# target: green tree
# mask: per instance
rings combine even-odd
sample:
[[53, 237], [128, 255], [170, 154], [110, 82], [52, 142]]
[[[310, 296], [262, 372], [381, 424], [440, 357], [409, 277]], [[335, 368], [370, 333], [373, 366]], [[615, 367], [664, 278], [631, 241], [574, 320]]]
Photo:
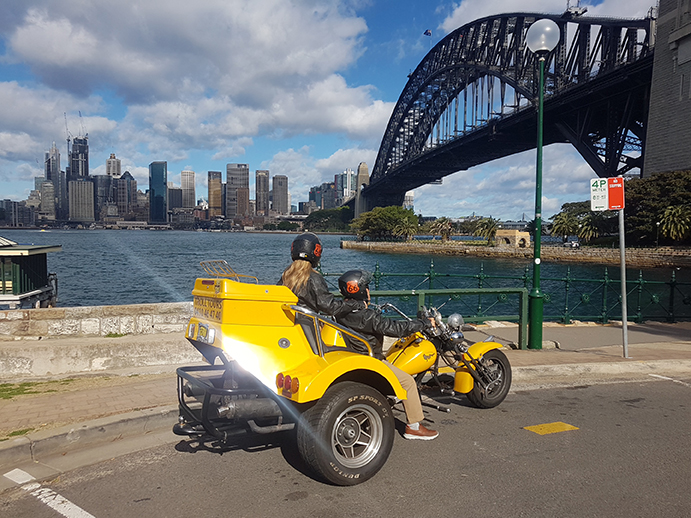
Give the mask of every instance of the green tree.
[[[661, 222], [664, 214], [668, 207], [688, 205], [688, 200], [691, 195], [691, 171], [678, 171], [676, 172], [654, 174], [644, 178], [627, 180], [625, 184], [626, 205], [625, 210], [626, 238], [627, 242], [652, 245], [656, 244], [657, 238], [657, 222]], [[660, 232], [662, 240], [672, 238]], [[679, 242], [690, 241], [691, 236], [687, 236]], [[662, 223], [659, 228], [662, 232]]]
[[407, 210], [400, 206], [390, 206], [388, 207], [377, 207], [371, 211], [363, 213], [351, 223], [351, 227], [357, 234], [359, 239], [381, 240], [395, 237], [394, 230], [397, 226], [408, 220], [414, 224], [418, 222], [418, 218], [411, 209]]
[[492, 244], [499, 228], [498, 220], [491, 217], [485, 218], [479, 221], [477, 228], [474, 235], [482, 237], [486, 239], [488, 245]]
[[552, 217], [551, 236], [561, 236], [565, 241], [568, 236], [577, 234], [579, 227], [579, 219], [571, 212], [564, 211]]
[[332, 232], [345, 232], [349, 230], [349, 224], [354, 215], [354, 211], [348, 206], [338, 208], [315, 211], [308, 215], [304, 222], [303, 227], [307, 230], [311, 231]]
[[674, 242], [679, 242], [688, 238], [691, 232], [691, 207], [684, 205], [668, 206], [664, 212], [661, 219], [661, 231], [663, 236], [671, 238]]
[[453, 232], [453, 226], [450, 220], [445, 217], [443, 217], [436, 220], [431, 224], [430, 229], [435, 236], [440, 234], [442, 242], [448, 241]]

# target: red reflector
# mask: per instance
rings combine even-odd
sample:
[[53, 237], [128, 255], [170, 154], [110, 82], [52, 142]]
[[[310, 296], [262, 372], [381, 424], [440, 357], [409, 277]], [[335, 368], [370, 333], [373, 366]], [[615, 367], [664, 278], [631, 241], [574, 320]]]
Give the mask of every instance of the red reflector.
[[291, 389], [292, 379], [290, 375], [286, 375], [285, 378], [284, 382], [284, 386], [285, 390], [290, 391]]
[[298, 378], [292, 378], [291, 387], [291, 391], [294, 395], [295, 394], [298, 392], [299, 388], [299, 383]]
[[213, 280], [202, 280], [202, 285], [213, 285], [215, 281]]
[[281, 373], [279, 373], [276, 377], [276, 384], [277, 388], [282, 389], [284, 385], [284, 375]]

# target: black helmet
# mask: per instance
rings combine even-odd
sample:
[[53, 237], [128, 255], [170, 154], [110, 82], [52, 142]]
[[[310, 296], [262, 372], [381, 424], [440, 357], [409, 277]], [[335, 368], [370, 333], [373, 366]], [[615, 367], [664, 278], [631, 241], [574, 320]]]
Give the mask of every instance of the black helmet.
[[364, 270], [351, 270], [339, 277], [338, 281], [339, 289], [344, 298], [359, 300], [367, 300], [367, 290], [371, 281], [372, 277], [370, 273]]
[[320, 260], [322, 253], [322, 246], [318, 237], [314, 233], [308, 232], [296, 237], [292, 243], [291, 248], [291, 257], [293, 261], [298, 260], [305, 260], [310, 262], [313, 267], [316, 267]]

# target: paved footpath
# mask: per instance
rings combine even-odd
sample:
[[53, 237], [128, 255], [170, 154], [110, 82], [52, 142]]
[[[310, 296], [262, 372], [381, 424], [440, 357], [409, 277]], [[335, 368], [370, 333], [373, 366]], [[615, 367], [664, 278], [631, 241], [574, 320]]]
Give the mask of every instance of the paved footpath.
[[[43, 389], [56, 391], [21, 395], [0, 401], [0, 467], [15, 465], [22, 462], [36, 462], [45, 457], [124, 438], [141, 436], [165, 429], [170, 430], [177, 419], [176, 385], [175, 366], [169, 366], [156, 373], [142, 371], [136, 374], [108, 373], [99, 376], [75, 377], [70, 380], [53, 380], [54, 387], [42, 383]], [[622, 331], [619, 325], [574, 324], [568, 326], [545, 323], [542, 350], [514, 350], [509, 345], [517, 341], [517, 325], [494, 323], [465, 334], [472, 340], [481, 340], [492, 334], [503, 345], [512, 365], [514, 386], [548, 386], [561, 383], [620, 380], [638, 376], [691, 376], [691, 322], [673, 324], [652, 323], [643, 325], [628, 324], [629, 358], [623, 358]], [[176, 440], [171, 432], [169, 441]]]

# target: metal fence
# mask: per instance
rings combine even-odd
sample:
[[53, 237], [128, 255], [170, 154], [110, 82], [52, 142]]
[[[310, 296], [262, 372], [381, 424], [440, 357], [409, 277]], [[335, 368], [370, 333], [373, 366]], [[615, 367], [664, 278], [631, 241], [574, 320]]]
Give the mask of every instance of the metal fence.
[[[532, 275], [528, 268], [519, 276], [485, 274], [482, 264], [477, 274], [452, 274], [436, 272], [432, 261], [428, 271], [423, 273], [394, 273], [382, 272], [377, 264], [373, 273], [373, 288], [371, 294], [375, 302], [382, 298], [397, 299], [393, 302], [409, 314], [414, 314], [421, 303], [441, 307], [445, 316], [454, 312], [461, 313], [468, 322], [477, 322], [491, 320], [521, 321], [522, 312], [520, 299], [522, 290], [528, 291], [532, 285]], [[562, 277], [541, 277], [541, 287], [544, 294], [544, 320], [569, 324], [573, 319], [606, 323], [611, 320], [621, 320], [621, 283], [619, 279], [612, 279], [605, 267], [602, 278], [579, 278], [571, 276], [571, 269], [567, 268], [566, 276]], [[626, 279], [627, 313], [629, 321], [642, 322], [647, 320], [673, 322], [681, 320], [691, 320], [691, 283], [676, 281], [676, 274], [673, 270], [668, 281], [646, 280], [642, 270], [637, 278]], [[399, 279], [394, 283], [405, 289], [381, 289], [388, 279]], [[322, 273], [326, 278], [341, 275]]]

